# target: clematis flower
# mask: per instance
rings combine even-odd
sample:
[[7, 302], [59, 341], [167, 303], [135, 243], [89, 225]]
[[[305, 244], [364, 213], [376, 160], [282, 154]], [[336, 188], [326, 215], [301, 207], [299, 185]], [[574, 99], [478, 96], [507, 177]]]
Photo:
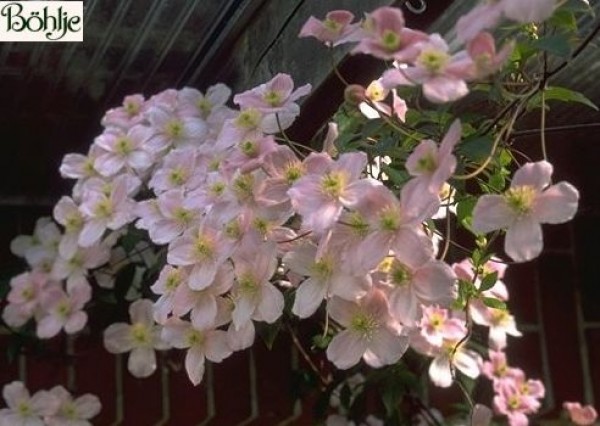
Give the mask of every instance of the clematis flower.
[[124, 97], [122, 106], [108, 110], [105, 114], [101, 121], [102, 125], [107, 128], [112, 127], [117, 127], [126, 130], [143, 121], [143, 114], [146, 110], [148, 106], [142, 94], [135, 94]]
[[298, 180], [288, 191], [293, 207], [303, 218], [303, 226], [314, 231], [315, 233], [320, 234], [330, 228], [339, 217], [344, 205], [349, 206], [355, 201], [359, 191], [352, 191], [353, 183], [357, 182], [367, 163], [367, 154], [360, 152], [342, 154], [336, 161], [330, 160], [327, 168], [323, 173], [306, 175]]
[[567, 182], [560, 182], [554, 185], [550, 185], [553, 168], [551, 164], [545, 161], [533, 163], [528, 163], [521, 167], [514, 175], [510, 188], [502, 195], [484, 195], [478, 201], [474, 209], [472, 227], [475, 232], [482, 233], [487, 233], [495, 230], [506, 229], [505, 251], [514, 261], [521, 262], [528, 261], [538, 256], [542, 250], [543, 244], [541, 223], [559, 224], [571, 220], [577, 211], [579, 196], [577, 189]]
[[375, 289], [354, 303], [335, 297], [329, 302], [328, 312], [332, 319], [339, 323], [344, 329], [333, 338], [327, 349], [327, 357], [338, 369], [347, 369], [357, 364], [362, 357], [366, 363], [372, 367], [377, 368], [397, 362], [403, 355], [408, 347], [408, 337], [399, 334], [399, 326], [388, 313], [387, 302], [385, 296], [381, 291]]
[[95, 139], [94, 144], [102, 148], [105, 152], [97, 157], [94, 162], [94, 168], [102, 175], [106, 177], [114, 176], [125, 168], [137, 172], [141, 172], [149, 168], [153, 163], [153, 159], [149, 152], [144, 149], [144, 142], [149, 136], [150, 128], [143, 126], [136, 126], [125, 132], [119, 129], [113, 128], [107, 130]]
[[514, 43], [506, 43], [499, 52], [496, 52], [495, 42], [493, 36], [489, 33], [485, 32], [481, 32], [470, 41], [467, 47], [467, 52], [474, 62], [475, 68], [475, 78], [482, 78], [494, 73], [502, 67], [508, 59], [514, 47]]
[[233, 268], [230, 262], [226, 262], [218, 269], [213, 282], [209, 287], [201, 290], [195, 290], [191, 289], [187, 282], [183, 282], [174, 290], [174, 294], [172, 302], [172, 311], [174, 316], [182, 317], [190, 311], [190, 320], [194, 327], [202, 329], [207, 328], [213, 325], [217, 319], [220, 304], [224, 303], [221, 296], [231, 289], [234, 281], [234, 273]]
[[171, 147], [178, 147], [198, 145], [202, 143], [207, 131], [206, 123], [202, 119], [195, 117], [189, 117], [171, 110], [158, 107], [152, 107], [147, 111], [147, 116], [151, 126], [151, 132], [149, 138], [144, 142], [144, 146], [152, 153], [159, 154], [164, 152]]
[[366, 275], [358, 276], [353, 276], [344, 269], [337, 266], [340, 264], [339, 257], [334, 250], [328, 250], [318, 255], [316, 245], [305, 243], [284, 255], [283, 262], [292, 272], [309, 277], [299, 284], [295, 297], [292, 312], [301, 318], [307, 318], [315, 312], [324, 300], [332, 296], [337, 296], [349, 301], [353, 301], [365, 295], [371, 286], [370, 277]]
[[231, 94], [231, 89], [224, 84], [221, 83], [208, 87], [205, 95], [196, 89], [188, 87], [181, 89], [178, 94], [179, 108], [184, 115], [196, 115], [205, 120], [208, 120], [211, 114], [218, 114], [223, 110], [227, 109], [226, 104]]
[[346, 43], [360, 40], [359, 24], [351, 24], [355, 16], [351, 12], [344, 10], [335, 10], [327, 13], [324, 20], [319, 20], [312, 15], [303, 26], [298, 37], [313, 37], [329, 46], [335, 46]]
[[379, 280], [379, 287], [388, 296], [390, 312], [394, 318], [404, 325], [411, 326], [415, 325], [422, 315], [421, 310], [421, 305], [436, 305], [449, 306], [453, 300], [454, 286], [456, 278], [452, 270], [446, 263], [434, 259], [428, 256], [423, 256], [417, 251], [403, 251], [401, 256], [397, 255], [387, 258], [382, 262], [383, 266], [373, 277]]
[[355, 274], [368, 272], [376, 268], [389, 253], [390, 249], [395, 253], [414, 251], [424, 257], [430, 257], [433, 250], [429, 239], [421, 229], [421, 223], [432, 215], [436, 211], [439, 204], [437, 197], [427, 193], [423, 194], [412, 181], [405, 184], [401, 192], [400, 200], [386, 187], [374, 180], [365, 179], [354, 184], [351, 189], [353, 193], [357, 194], [354, 207], [362, 219], [357, 224], [359, 231], [366, 224], [366, 231], [362, 243], [354, 250], [345, 253], [345, 263]]
[[227, 240], [222, 231], [218, 229], [207, 221], [204, 221], [198, 228], [190, 230], [170, 243], [167, 258], [167, 262], [173, 265], [180, 266], [191, 266], [189, 281], [190, 288], [194, 290], [201, 290], [207, 287], [212, 283], [219, 268], [231, 254], [234, 248], [233, 244]]
[[384, 6], [379, 8], [368, 14], [362, 29], [363, 37], [358, 45], [353, 49], [352, 53], [363, 53], [372, 55], [385, 60], [396, 60], [402, 63], [407, 62], [411, 62], [420, 54], [416, 44], [427, 39], [427, 35], [422, 32], [409, 29], [405, 27], [405, 21], [401, 9]]
[[437, 144], [431, 140], [423, 140], [414, 150], [407, 159], [406, 164], [406, 169], [411, 176], [415, 176], [415, 180], [423, 190], [436, 195], [440, 193], [444, 184], [452, 175], [456, 168], [456, 158], [452, 153], [453, 149], [460, 139], [461, 135], [461, 125], [460, 120], [456, 119], [451, 125], [438, 148]]
[[[227, 342], [227, 336], [225, 331], [217, 330], [212, 327], [196, 327], [186, 321], [179, 320], [178, 318], [171, 318], [167, 323], [162, 334], [164, 339], [177, 349], [188, 349], [185, 358], [185, 365], [186, 371], [190, 380], [194, 386], [198, 385], [202, 380], [205, 368], [205, 358], [213, 362], [219, 362], [231, 355], [232, 351]], [[216, 327], [223, 324], [215, 324], [214, 327]]]
[[164, 158], [161, 167], [154, 171], [149, 181], [148, 185], [157, 194], [173, 189], [185, 189], [192, 190], [197, 188], [202, 183], [207, 172], [207, 165], [203, 158], [197, 152], [197, 150], [191, 147], [173, 149]]
[[45, 417], [46, 426], [92, 426], [92, 423], [88, 421], [99, 413], [101, 409], [101, 404], [99, 398], [91, 394], [86, 394], [74, 399], [68, 391], [63, 386], [56, 386], [49, 391], [59, 402], [59, 406], [55, 414]]
[[104, 346], [108, 352], [116, 354], [120, 353], [131, 352], [128, 359], [128, 369], [133, 376], [143, 378], [150, 376], [157, 369], [155, 350], [166, 350], [169, 346], [160, 337], [162, 327], [155, 325], [153, 318], [153, 306], [151, 301], [147, 299], [140, 299], [130, 304], [129, 311], [132, 324], [120, 323], [111, 324], [104, 332]]
[[588, 426], [593, 424], [597, 418], [597, 413], [594, 407], [590, 405], [583, 406], [578, 402], [564, 402], [563, 407], [568, 413], [570, 420], [575, 424], [581, 426]]
[[275, 272], [277, 266], [274, 246], [270, 251], [264, 250], [256, 252], [248, 248], [244, 250], [239, 250], [234, 259], [234, 265], [236, 279], [232, 289], [232, 299], [234, 303], [232, 318], [234, 326], [238, 330], [246, 325], [250, 320], [263, 321], [269, 323], [275, 322], [281, 315], [283, 311], [284, 301], [282, 293], [269, 281]]
[[85, 217], [86, 221], [80, 234], [78, 242], [82, 247], [89, 247], [99, 241], [106, 229], [117, 230], [134, 219], [133, 209], [134, 203], [129, 197], [128, 181], [126, 175], [121, 175], [113, 181], [112, 187], [108, 193], [92, 191], [88, 192], [86, 198], [80, 206], [80, 210]]
[[291, 77], [287, 74], [279, 73], [267, 83], [262, 84], [257, 87], [234, 96], [233, 101], [242, 108], [254, 108], [264, 113], [295, 113], [299, 108], [296, 101], [310, 92], [311, 88], [310, 84], [303, 85], [294, 91], [294, 83]]
[[505, 353], [501, 351], [491, 350], [489, 352], [489, 361], [484, 361], [481, 368], [482, 374], [489, 379], [493, 381], [494, 385], [505, 380], [514, 380], [514, 377], [518, 375], [518, 369], [514, 368], [508, 366]]
[[31, 396], [25, 387], [22, 382], [14, 381], [4, 386], [2, 393], [8, 408], [0, 409], [0, 426], [44, 426], [45, 422], [41, 418], [55, 413], [59, 406], [59, 400], [52, 394], [46, 391], [40, 391]]
[[73, 334], [78, 332], [86, 325], [88, 317], [87, 313], [83, 311], [83, 307], [91, 298], [91, 286], [87, 285], [78, 285], [68, 288], [66, 294], [60, 287], [52, 289], [45, 293], [40, 305], [45, 313], [38, 321], [36, 332], [37, 336], [42, 339], [50, 338], [56, 336], [63, 328], [67, 334]]
[[85, 220], [82, 214], [79, 210], [79, 207], [71, 197], [63, 196], [55, 206], [53, 210], [53, 216], [56, 221], [65, 227], [65, 230], [58, 247], [59, 253], [63, 258], [68, 258], [74, 255], [77, 250], [79, 234], [83, 228]]
[[37, 220], [34, 230], [33, 235], [19, 235], [12, 240], [10, 246], [11, 252], [17, 256], [24, 257], [27, 262], [31, 267], [49, 271], [53, 262], [58, 254], [58, 247], [62, 237], [60, 230], [50, 217], [42, 217]]
[[412, 66], [395, 72], [400, 73], [412, 83], [422, 85], [423, 95], [430, 101], [436, 103], [442, 103], [454, 101], [463, 97], [469, 92], [466, 82], [474, 77], [475, 69], [473, 61], [466, 51], [461, 51], [455, 54], [451, 55], [447, 44], [439, 34], [432, 34], [427, 41], [418, 44], [419, 53]]

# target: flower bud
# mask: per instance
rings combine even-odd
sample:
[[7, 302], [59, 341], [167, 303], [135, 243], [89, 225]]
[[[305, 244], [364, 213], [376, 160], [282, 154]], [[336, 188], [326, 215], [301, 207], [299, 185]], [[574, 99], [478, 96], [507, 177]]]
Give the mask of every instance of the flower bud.
[[344, 98], [347, 103], [351, 105], [357, 106], [366, 99], [365, 88], [356, 84], [352, 84], [347, 86], [344, 92]]

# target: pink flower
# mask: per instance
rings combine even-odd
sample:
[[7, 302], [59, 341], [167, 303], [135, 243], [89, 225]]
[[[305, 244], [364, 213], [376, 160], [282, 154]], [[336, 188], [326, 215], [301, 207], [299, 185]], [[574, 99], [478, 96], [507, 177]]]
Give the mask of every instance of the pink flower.
[[46, 417], [45, 419], [47, 426], [93, 426], [88, 420], [97, 415], [101, 409], [101, 404], [99, 398], [91, 394], [86, 394], [74, 399], [64, 387], [60, 386], [56, 386], [49, 391], [59, 402], [59, 406], [55, 414]]
[[120, 323], [111, 324], [104, 332], [104, 345], [108, 352], [113, 353], [118, 353], [131, 352], [128, 361], [128, 369], [133, 376], [140, 378], [144, 378], [149, 376], [157, 369], [156, 360], [155, 349], [162, 350], [167, 349], [168, 345], [160, 339], [161, 328], [160, 326], [155, 325], [153, 318], [153, 306], [151, 301], [147, 299], [139, 299], [131, 304], [129, 308], [129, 312], [132, 324]]
[[461, 42], [467, 42], [473, 39], [478, 34], [485, 30], [492, 29], [498, 25], [502, 17], [502, 6], [501, 2], [486, 2], [476, 6], [467, 13], [458, 19], [456, 26], [457, 39]]
[[160, 194], [157, 200], [158, 209], [162, 215], [162, 218], [153, 223], [148, 229], [150, 238], [155, 244], [167, 244], [188, 230], [198, 226], [201, 219], [201, 203], [195, 197], [185, 197], [183, 189], [173, 189]]
[[359, 152], [341, 154], [337, 161], [330, 160], [327, 169], [320, 173], [306, 175], [297, 181], [288, 191], [293, 207], [303, 218], [303, 226], [319, 234], [330, 228], [339, 217], [344, 205], [348, 206], [355, 202], [359, 191], [352, 191], [353, 185], [359, 178], [367, 163], [367, 157], [365, 153]]
[[140, 172], [149, 168], [153, 163], [153, 157], [144, 149], [143, 145], [148, 136], [149, 128], [142, 126], [135, 126], [127, 132], [114, 128], [106, 130], [104, 133], [95, 139], [94, 144], [102, 148], [105, 152], [97, 157], [94, 162], [94, 167], [98, 172], [104, 176], [112, 176], [124, 169]]
[[61, 288], [53, 288], [44, 295], [41, 305], [46, 314], [38, 321], [36, 333], [39, 338], [44, 339], [50, 338], [56, 336], [63, 328], [67, 334], [74, 334], [84, 328], [88, 318], [87, 313], [83, 311], [83, 307], [91, 299], [91, 286], [78, 285], [67, 289], [67, 294]]
[[489, 350], [489, 361], [484, 361], [482, 364], [482, 374], [486, 377], [494, 382], [495, 384], [504, 380], [514, 380], [514, 378], [518, 373], [518, 369], [512, 368], [508, 366], [505, 353], [500, 351]]
[[362, 180], [353, 185], [352, 190], [357, 196], [358, 200], [355, 204], [355, 208], [364, 220], [359, 220], [357, 230], [364, 229], [363, 242], [354, 250], [345, 253], [345, 263], [355, 273], [361, 272], [366, 273], [377, 267], [391, 249], [395, 253], [408, 252], [412, 251], [424, 257], [430, 257], [432, 253], [431, 242], [421, 229], [421, 223], [432, 215], [437, 209], [439, 203], [437, 197], [420, 191], [413, 182], [409, 182], [403, 186], [400, 200], [386, 187], [376, 181], [368, 180]]
[[187, 117], [177, 112], [159, 107], [151, 107], [147, 113], [148, 119], [151, 125], [149, 133], [149, 138], [144, 142], [144, 146], [151, 152], [156, 154], [161, 153], [172, 147], [179, 147], [191, 145], [199, 145], [203, 142], [207, 132], [207, 128], [206, 123], [202, 119], [195, 117]]
[[311, 15], [303, 26], [298, 37], [313, 37], [329, 46], [336, 46], [347, 42], [358, 41], [359, 36], [359, 24], [350, 24], [355, 17], [351, 12], [344, 10], [335, 10], [327, 13], [325, 19], [321, 21]]
[[436, 307], [438, 306], [423, 306], [423, 314], [420, 323], [420, 333], [427, 341], [430, 344], [437, 347], [441, 347], [445, 341], [460, 341], [467, 333], [464, 322], [456, 318], [450, 318], [447, 309]]
[[545, 161], [534, 163], [528, 163], [515, 172], [510, 188], [502, 195], [484, 195], [478, 201], [473, 212], [473, 222], [472, 227], [475, 232], [486, 233], [500, 229], [506, 229], [505, 252], [514, 260], [518, 262], [524, 262], [539, 256], [543, 246], [541, 223], [559, 224], [571, 220], [577, 211], [579, 196], [578, 190], [566, 182], [550, 185], [553, 168], [551, 164]]
[[191, 289], [187, 281], [176, 287], [172, 302], [172, 306], [173, 316], [182, 317], [190, 311], [190, 319], [194, 328], [207, 328], [213, 325], [217, 319], [219, 308], [225, 302], [221, 296], [230, 290], [234, 281], [234, 273], [233, 268], [230, 262], [225, 262], [218, 270], [212, 284], [207, 288], [200, 290], [195, 290]]
[[485, 32], [481, 32], [470, 41], [468, 45], [467, 50], [475, 65], [475, 78], [482, 78], [494, 73], [502, 67], [508, 59], [514, 47], [514, 43], [506, 43], [500, 51], [496, 52], [495, 42], [493, 36], [489, 33]]
[[58, 410], [60, 402], [54, 395], [46, 391], [40, 391], [31, 396], [25, 387], [22, 382], [14, 381], [4, 386], [2, 393], [8, 408], [0, 409], [0, 426], [44, 426], [45, 424], [42, 418], [53, 414]]
[[359, 44], [355, 47], [352, 53], [362, 53], [369, 54], [382, 59], [389, 60], [396, 60], [400, 62], [411, 62], [418, 56], [419, 51], [416, 45], [419, 42], [427, 39], [427, 35], [422, 32], [409, 29], [405, 27], [405, 22], [401, 9], [389, 7], [381, 7], [368, 14], [362, 29], [363, 37]]
[[542, 22], [551, 16], [557, 3], [555, 0], [531, 0], [527, 1], [515, 0], [501, 0], [502, 9], [506, 17], [521, 23], [538, 22]]
[[[195, 327], [187, 321], [183, 321], [176, 318], [171, 318], [167, 323], [163, 331], [163, 338], [175, 348], [180, 349], [188, 349], [185, 359], [185, 367], [189, 378], [193, 385], [198, 385], [201, 381], [203, 377], [205, 366], [205, 358], [217, 363], [231, 355], [232, 351], [227, 342], [227, 336], [225, 331], [215, 329], [211, 327]], [[215, 324], [216, 327], [221, 324]]]
[[465, 81], [474, 78], [474, 62], [465, 50], [452, 55], [449, 52], [449, 47], [439, 34], [434, 34], [429, 37], [429, 41], [418, 43], [419, 53], [415, 60], [414, 65], [398, 71], [414, 84], [422, 84], [423, 94], [428, 100], [435, 103], [444, 103], [460, 99], [468, 93], [468, 88]]
[[301, 318], [306, 318], [312, 315], [318, 308], [323, 300], [333, 296], [337, 296], [349, 301], [353, 301], [365, 295], [371, 286], [371, 278], [365, 275], [359, 276], [353, 276], [340, 266], [339, 256], [335, 250], [327, 250], [323, 253], [318, 254], [316, 245], [306, 243], [287, 253], [283, 258], [283, 262], [292, 272], [309, 277], [303, 280], [297, 289], [292, 312]]
[[143, 95], [139, 94], [125, 96], [122, 106], [108, 110], [102, 120], [102, 125], [105, 127], [117, 127], [126, 130], [143, 121], [143, 114], [147, 108]]
[[106, 229], [117, 230], [134, 219], [133, 207], [134, 203], [128, 196], [129, 192], [127, 178], [125, 175], [121, 175], [113, 181], [112, 187], [108, 193], [102, 192], [90, 191], [86, 196], [84, 202], [80, 205], [80, 210], [87, 219], [80, 234], [78, 242], [82, 247], [87, 247], [91, 246], [100, 240]]
[[327, 357], [338, 369], [347, 369], [357, 364], [362, 357], [369, 366], [377, 368], [397, 362], [403, 355], [408, 347], [408, 338], [398, 333], [399, 326], [388, 313], [387, 302], [385, 296], [381, 291], [373, 289], [370, 293], [355, 302], [351, 302], [335, 297], [329, 302], [328, 314], [345, 329], [336, 335], [327, 348]]
[[163, 159], [162, 166], [153, 173], [148, 185], [158, 194], [171, 189], [196, 189], [204, 180], [207, 170], [207, 165], [201, 156], [197, 154], [196, 148], [187, 147], [172, 150]]
[[461, 125], [460, 120], [456, 119], [451, 125], [438, 148], [437, 144], [431, 140], [424, 140], [418, 145], [407, 159], [406, 164], [406, 168], [409, 174], [414, 176], [420, 187], [432, 194], [438, 195], [442, 188], [444, 183], [452, 176], [456, 168], [456, 158], [452, 153], [453, 149], [460, 139], [461, 135]]
[[585, 426], [592, 425], [597, 418], [597, 413], [594, 407], [590, 405], [583, 406], [578, 402], [563, 402], [563, 408], [567, 411], [572, 422], [580, 426]]
[[58, 253], [58, 248], [62, 235], [57, 225], [48, 216], [37, 219], [33, 235], [20, 235], [13, 239], [10, 246], [11, 252], [20, 257], [24, 257], [29, 265], [33, 268], [39, 268], [45, 270], [49, 270]]
[[82, 214], [79, 210], [79, 207], [71, 197], [63, 196], [55, 206], [53, 212], [53, 216], [56, 221], [65, 227], [65, 232], [60, 241], [59, 248], [59, 254], [63, 257], [67, 258], [73, 256], [77, 249], [79, 234], [83, 228], [85, 220]]
[[277, 264], [274, 247], [270, 250], [262, 250], [256, 251], [249, 247], [244, 250], [239, 250], [234, 259], [235, 274], [236, 278], [232, 291], [232, 299], [234, 303], [232, 318], [235, 328], [239, 330], [251, 320], [273, 323], [280, 317], [283, 311], [284, 301], [282, 293], [269, 281], [275, 272]]
[[222, 231], [205, 221], [201, 224], [199, 228], [193, 229], [187, 232], [182, 236], [177, 238], [170, 243], [167, 258], [167, 262], [173, 265], [180, 266], [191, 266], [189, 281], [190, 288], [194, 290], [201, 290], [209, 286], [213, 281], [219, 268], [231, 254], [234, 248], [233, 244], [227, 240]]
[[231, 95], [231, 89], [224, 84], [221, 83], [208, 87], [205, 95], [193, 88], [185, 87], [178, 92], [179, 107], [184, 115], [196, 115], [205, 120], [209, 118], [211, 114], [218, 114], [227, 108], [225, 105]]
[[421, 317], [421, 305], [429, 305], [433, 304], [445, 306], [449, 306], [453, 300], [454, 286], [456, 278], [451, 268], [445, 263], [413, 251], [404, 251], [400, 255], [384, 260], [382, 273], [376, 274], [381, 276], [380, 287], [386, 294], [389, 300], [390, 312], [394, 318], [404, 325], [413, 326]]
[[41, 301], [45, 293], [51, 288], [58, 287], [60, 283], [49, 281], [48, 275], [39, 271], [33, 271], [21, 274], [11, 279], [10, 284], [11, 288], [7, 296], [8, 305], [6, 305], [2, 315], [7, 324], [13, 327], [19, 327], [23, 325], [37, 313]]
[[311, 89], [311, 85], [307, 84], [294, 90], [294, 84], [292, 78], [287, 74], [279, 73], [270, 81], [248, 91], [235, 95], [233, 101], [242, 108], [255, 108], [264, 113], [277, 113], [294, 112], [298, 107], [296, 100], [308, 94]]

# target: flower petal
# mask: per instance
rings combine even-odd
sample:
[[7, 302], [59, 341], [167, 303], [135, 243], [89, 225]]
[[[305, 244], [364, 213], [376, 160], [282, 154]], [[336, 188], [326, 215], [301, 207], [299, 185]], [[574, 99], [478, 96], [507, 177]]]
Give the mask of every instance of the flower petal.
[[537, 257], [541, 253], [543, 246], [542, 230], [540, 224], [530, 217], [523, 217], [515, 222], [506, 232], [505, 242], [504, 246], [506, 254], [512, 258], [515, 262], [525, 262]]
[[575, 187], [566, 182], [560, 182], [551, 186], [542, 193], [536, 199], [533, 211], [533, 216], [541, 223], [557, 224], [566, 222], [572, 219], [578, 209], [579, 193]]

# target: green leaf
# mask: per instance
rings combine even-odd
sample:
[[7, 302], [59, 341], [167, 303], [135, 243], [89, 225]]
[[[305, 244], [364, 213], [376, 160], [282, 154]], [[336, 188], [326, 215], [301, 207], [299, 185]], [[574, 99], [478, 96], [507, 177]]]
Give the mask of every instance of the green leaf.
[[571, 53], [571, 47], [568, 39], [566, 35], [560, 34], [554, 34], [538, 39], [533, 42], [533, 47], [538, 49], [543, 50], [550, 54], [563, 58], [568, 58]]
[[574, 15], [573, 11], [563, 8], [558, 8], [552, 16], [547, 22], [557, 28], [563, 30], [570, 32], [577, 32], [577, 21]]
[[381, 169], [389, 178], [394, 184], [399, 185], [403, 185], [407, 181], [408, 181], [410, 177], [407, 172], [403, 170], [401, 171], [394, 168], [386, 164], [382, 164]]
[[487, 297], [483, 297], [482, 300], [484, 304], [485, 305], [491, 308], [497, 309], [506, 310], [507, 308], [505, 303], [495, 298]]
[[458, 151], [462, 154], [468, 159], [475, 162], [481, 162], [485, 160], [490, 154], [493, 144], [493, 139], [491, 135], [487, 135], [485, 136], [479, 136], [468, 138], [462, 142], [459, 146]]
[[467, 229], [470, 229], [471, 219], [472, 221], [472, 213], [478, 198], [473, 197], [469, 197], [461, 201], [457, 205], [456, 212], [458, 220], [461, 225]]
[[490, 289], [494, 286], [497, 281], [498, 276], [498, 272], [496, 270], [495, 272], [486, 274], [481, 281], [481, 284], [478, 290], [482, 292]]
[[[562, 87], [555, 86], [551, 86], [546, 88], [544, 95], [546, 101], [553, 100], [557, 100], [563, 102], [574, 102], [583, 104], [597, 111], [598, 111], [598, 107], [589, 99], [586, 96], [579, 92]], [[541, 106], [541, 93], [538, 93], [529, 101], [529, 106]]]

